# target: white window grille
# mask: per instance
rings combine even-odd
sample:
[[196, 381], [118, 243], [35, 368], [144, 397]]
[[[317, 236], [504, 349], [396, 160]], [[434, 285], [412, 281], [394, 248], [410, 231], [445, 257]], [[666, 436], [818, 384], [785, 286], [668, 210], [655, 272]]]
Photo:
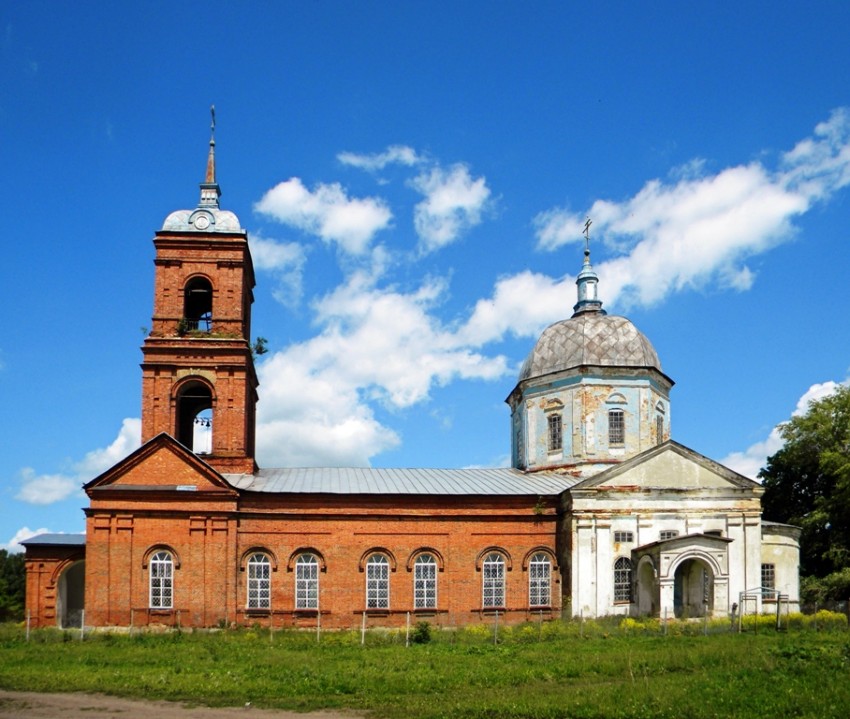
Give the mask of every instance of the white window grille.
[[556, 451], [562, 449], [562, 416], [559, 414], [550, 414], [548, 417], [548, 451]]
[[319, 562], [317, 557], [311, 553], [300, 554], [297, 559], [295, 567], [295, 585], [296, 609], [304, 609], [315, 610], [319, 608]]
[[630, 543], [634, 542], [634, 537], [633, 532], [629, 531], [614, 531], [614, 539], [615, 543]]
[[152, 557], [149, 564], [149, 576], [150, 580], [149, 591], [150, 607], [156, 609], [170, 609], [173, 605], [173, 560], [171, 554], [166, 551], [158, 551]]
[[482, 594], [482, 603], [484, 608], [496, 608], [505, 606], [505, 565], [504, 558], [497, 551], [487, 555], [482, 566], [483, 583]]
[[608, 423], [609, 445], [625, 445], [625, 435], [624, 412], [620, 409], [613, 409], [608, 411]]
[[255, 553], [249, 557], [247, 565], [247, 609], [270, 609], [270, 588], [271, 564], [269, 559], [265, 554]]
[[548, 607], [551, 603], [551, 562], [547, 554], [541, 552], [533, 555], [528, 565], [529, 571], [529, 607]]
[[387, 557], [381, 554], [374, 554], [368, 559], [366, 567], [366, 609], [389, 609], [389, 563]]
[[775, 565], [771, 563], [763, 563], [761, 566], [761, 584], [763, 597], [769, 599], [775, 598], [775, 591], [776, 587], [775, 580]]
[[414, 568], [414, 609], [432, 609], [437, 607], [437, 562], [433, 555], [425, 553], [418, 556], [415, 561]]
[[664, 541], [675, 538], [680, 535], [678, 530], [661, 530], [659, 536], [659, 540]]
[[631, 602], [631, 597], [632, 564], [629, 558], [621, 557], [616, 560], [614, 567], [614, 602]]

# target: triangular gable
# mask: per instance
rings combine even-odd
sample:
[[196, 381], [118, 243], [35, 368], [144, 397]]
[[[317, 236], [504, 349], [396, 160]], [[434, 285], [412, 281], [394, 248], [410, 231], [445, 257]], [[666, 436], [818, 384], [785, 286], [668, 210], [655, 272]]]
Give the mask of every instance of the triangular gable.
[[572, 489], [612, 488], [663, 489], [752, 489], [760, 487], [758, 483], [676, 442], [670, 440], [580, 483]]
[[236, 496], [238, 492], [212, 467], [170, 436], [162, 432], [108, 470], [83, 486], [87, 494], [93, 490], [146, 489], [225, 493]]

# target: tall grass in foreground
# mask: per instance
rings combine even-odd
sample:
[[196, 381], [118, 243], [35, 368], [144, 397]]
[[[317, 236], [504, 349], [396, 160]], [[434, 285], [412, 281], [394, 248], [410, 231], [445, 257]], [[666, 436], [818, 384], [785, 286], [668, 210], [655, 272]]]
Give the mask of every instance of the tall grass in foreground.
[[665, 636], [636, 626], [623, 631], [618, 623], [543, 623], [504, 628], [496, 643], [487, 627], [432, 633], [433, 641], [407, 647], [398, 632], [371, 632], [364, 647], [357, 632], [327, 632], [317, 644], [314, 633], [291, 631], [269, 632], [253, 629], [208, 633], [122, 634], [96, 633], [79, 642], [77, 633], [39, 630], [28, 644], [20, 627], [0, 629], [0, 688], [41, 691], [95, 691], [130, 697], [166, 699], [216, 706], [245, 704], [293, 709], [344, 708], [369, 711], [380, 717], [515, 717], [644, 718], [775, 717], [847, 718], [850, 705], [850, 639], [845, 622], [841, 630], [824, 632], [751, 632]]

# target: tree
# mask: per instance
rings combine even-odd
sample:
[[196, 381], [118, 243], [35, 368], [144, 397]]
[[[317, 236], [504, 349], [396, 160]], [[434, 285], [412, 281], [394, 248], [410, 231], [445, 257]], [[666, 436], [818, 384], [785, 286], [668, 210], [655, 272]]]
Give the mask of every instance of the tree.
[[24, 617], [26, 579], [25, 574], [25, 563], [23, 554], [10, 554], [4, 549], [0, 549], [0, 621], [20, 620]]
[[802, 528], [801, 545], [801, 573], [805, 576], [825, 577], [850, 566], [850, 386], [840, 386], [833, 394], [812, 402], [804, 415], [794, 417], [780, 428], [785, 445], [769, 458], [759, 474], [764, 486], [763, 507], [765, 519], [797, 525]]

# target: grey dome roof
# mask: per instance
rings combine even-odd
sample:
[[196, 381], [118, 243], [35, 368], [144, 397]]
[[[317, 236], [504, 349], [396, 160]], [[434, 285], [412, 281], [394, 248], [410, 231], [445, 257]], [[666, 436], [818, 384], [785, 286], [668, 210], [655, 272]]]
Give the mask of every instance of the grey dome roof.
[[521, 368], [519, 381], [585, 365], [621, 367], [651, 367], [661, 371], [660, 360], [650, 341], [625, 317], [608, 315], [603, 312], [583, 312], [551, 325], [545, 329]]

